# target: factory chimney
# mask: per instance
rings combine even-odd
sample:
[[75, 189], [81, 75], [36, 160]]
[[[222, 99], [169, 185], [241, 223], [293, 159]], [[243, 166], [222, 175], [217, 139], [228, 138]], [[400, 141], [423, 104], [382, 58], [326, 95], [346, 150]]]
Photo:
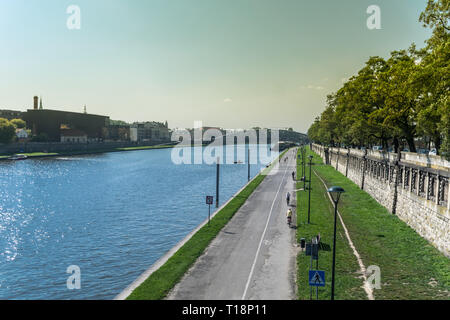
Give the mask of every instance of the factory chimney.
[[38, 108], [38, 100], [39, 100], [38, 96], [34, 96], [34, 108], [33, 106], [34, 110], [37, 110]]

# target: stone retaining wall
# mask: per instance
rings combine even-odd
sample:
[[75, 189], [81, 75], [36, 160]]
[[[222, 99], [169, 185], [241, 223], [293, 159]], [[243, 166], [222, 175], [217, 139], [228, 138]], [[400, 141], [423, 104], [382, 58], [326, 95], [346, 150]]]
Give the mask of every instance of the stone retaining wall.
[[447, 256], [450, 257], [450, 190], [449, 186], [450, 170], [450, 162], [438, 156], [430, 156], [405, 152], [399, 154], [368, 150], [333, 148], [327, 148], [312, 143], [312, 150], [321, 156], [325, 162], [333, 167], [358, 185], [392, 213], [395, 214]]

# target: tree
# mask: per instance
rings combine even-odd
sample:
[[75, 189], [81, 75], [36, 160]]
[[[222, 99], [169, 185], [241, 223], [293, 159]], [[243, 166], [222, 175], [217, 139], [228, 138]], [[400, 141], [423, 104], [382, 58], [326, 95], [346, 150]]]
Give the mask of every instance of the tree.
[[442, 120], [440, 124], [439, 123], [439, 128], [441, 131], [443, 135], [443, 139], [441, 147], [441, 154], [448, 160], [450, 160], [450, 99], [447, 94], [447, 96], [443, 97], [442, 100], [443, 100], [438, 110], [442, 115]]
[[319, 136], [320, 118], [321, 117], [316, 117], [313, 123], [308, 130], [307, 134], [310, 140], [314, 142], [320, 143], [322, 142]]
[[26, 122], [24, 120], [20, 119], [13, 119], [10, 121], [16, 128], [21, 129], [26, 127]]
[[391, 143], [397, 153], [402, 142], [406, 141], [411, 152], [416, 152], [416, 137], [426, 141], [432, 141], [438, 151], [450, 158], [450, 41], [449, 14], [450, 0], [428, 0], [427, 7], [419, 18], [424, 25], [433, 29], [433, 36], [427, 40], [427, 46], [419, 51], [413, 43], [408, 50], [393, 51], [388, 60], [378, 57], [371, 57], [357, 74], [351, 78], [335, 93], [328, 96], [326, 108], [310, 127], [308, 134], [312, 140], [326, 145], [335, 143], [347, 145], [369, 146], [379, 142], [385, 149]]
[[111, 125], [117, 125], [128, 126], [130, 125], [126, 122], [121, 120], [110, 120], [109, 123]]
[[0, 119], [0, 143], [9, 143], [15, 135], [15, 131], [16, 129], [14, 125], [9, 121], [7, 119], [1, 118]]
[[428, 0], [427, 6], [424, 12], [422, 12], [420, 16], [419, 21], [423, 22], [423, 26], [433, 28], [436, 33], [446, 32], [450, 31], [449, 22], [450, 14], [449, 10], [450, 6], [450, 0]]
[[411, 152], [416, 152], [416, 149], [414, 140], [416, 132], [416, 117], [418, 93], [413, 87], [411, 75], [415, 73], [417, 68], [415, 61], [417, 57], [413, 54], [409, 54], [404, 50], [392, 52], [390, 58], [387, 62], [388, 68], [384, 71], [380, 73], [379, 82], [379, 92], [384, 98], [384, 105], [372, 115], [384, 120], [383, 125], [391, 127], [396, 151], [398, 148], [398, 143], [399, 139], [404, 138], [408, 144]]

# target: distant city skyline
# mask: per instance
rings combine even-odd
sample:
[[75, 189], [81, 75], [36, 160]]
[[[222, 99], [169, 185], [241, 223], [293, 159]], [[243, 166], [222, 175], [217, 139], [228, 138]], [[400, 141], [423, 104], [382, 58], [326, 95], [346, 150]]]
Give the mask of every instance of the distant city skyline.
[[[427, 4], [425, 0], [369, 1], [364, 0], [316, 1], [286, 0], [282, 2], [265, 0], [219, 1], [198, 0], [190, 1], [139, 0], [131, 2], [123, 0], [69, 1], [44, 0], [40, 1], [5, 0], [0, 3], [0, 35], [3, 45], [0, 54], [0, 108], [23, 111], [33, 108], [33, 96], [43, 97], [43, 108], [78, 112], [82, 113], [85, 105], [88, 113], [106, 115], [115, 120], [134, 121], [168, 121], [171, 128], [181, 127], [193, 128], [195, 120], [201, 120], [204, 125], [229, 128], [274, 127], [280, 128], [289, 127], [305, 133], [312, 122], [324, 109], [327, 95], [337, 90], [345, 81], [359, 70], [370, 56], [388, 57], [390, 51], [408, 48], [413, 41], [421, 48], [431, 33], [417, 20]], [[368, 7], [375, 4], [381, 8], [381, 30], [369, 30], [366, 24]], [[68, 30], [66, 23], [70, 15], [65, 12], [73, 3], [81, 9], [81, 30]]]

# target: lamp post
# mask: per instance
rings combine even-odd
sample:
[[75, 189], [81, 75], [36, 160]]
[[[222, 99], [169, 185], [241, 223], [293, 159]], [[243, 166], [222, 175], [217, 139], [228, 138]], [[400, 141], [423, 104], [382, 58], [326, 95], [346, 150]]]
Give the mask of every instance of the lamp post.
[[302, 172], [301, 176], [303, 177], [303, 145], [301, 149], [300, 148], [301, 158], [301, 162], [302, 160], [301, 166]]
[[309, 182], [308, 193], [309, 191], [308, 200], [308, 225], [310, 222], [310, 206], [311, 188], [311, 168], [313, 156], [311, 155], [308, 156], [309, 160]]
[[334, 300], [335, 277], [335, 265], [336, 243], [336, 234], [337, 212], [337, 207], [341, 194], [342, 193], [346, 191], [342, 188], [337, 186], [334, 186], [328, 189], [328, 190], [334, 203], [335, 208], [334, 219], [334, 231], [333, 248], [332, 269], [332, 273], [331, 294], [331, 300]]
[[306, 170], [305, 161], [306, 151], [304, 147], [302, 150], [302, 179], [304, 183], [304, 185], [303, 190], [306, 191]]
[[220, 169], [220, 157], [217, 157], [216, 174], [216, 208], [220, 207], [219, 206], [219, 193]]

